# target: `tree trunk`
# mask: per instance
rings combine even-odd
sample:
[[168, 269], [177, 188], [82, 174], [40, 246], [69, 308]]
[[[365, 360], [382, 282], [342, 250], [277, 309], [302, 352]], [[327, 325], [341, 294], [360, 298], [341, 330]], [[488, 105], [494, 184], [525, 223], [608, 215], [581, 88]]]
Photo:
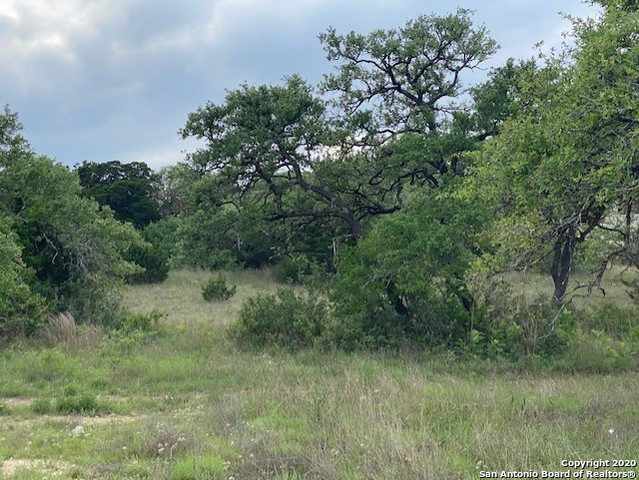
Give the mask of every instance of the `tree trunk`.
[[576, 239], [574, 231], [570, 230], [557, 239], [554, 248], [553, 262], [551, 268], [551, 273], [554, 284], [554, 291], [552, 299], [553, 304], [558, 306], [562, 305], [567, 288], [572, 265], [573, 254], [576, 244]]

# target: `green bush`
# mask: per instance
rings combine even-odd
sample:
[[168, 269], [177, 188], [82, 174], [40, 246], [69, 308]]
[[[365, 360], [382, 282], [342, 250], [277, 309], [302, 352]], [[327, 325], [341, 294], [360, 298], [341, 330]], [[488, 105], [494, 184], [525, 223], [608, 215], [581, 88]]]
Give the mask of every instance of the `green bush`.
[[600, 330], [610, 337], [617, 340], [623, 340], [629, 337], [635, 327], [639, 326], [639, 322], [636, 306], [631, 302], [627, 305], [620, 305], [612, 301], [603, 299], [594, 307], [584, 309], [578, 312], [579, 316], [580, 324], [585, 331]]
[[109, 413], [110, 410], [108, 406], [102, 402], [98, 401], [94, 395], [86, 394], [81, 396], [66, 396], [57, 400], [56, 405], [56, 411], [63, 414], [73, 414], [77, 413], [88, 414]]
[[546, 297], [540, 297], [532, 301], [527, 300], [523, 295], [514, 295], [509, 285], [503, 282], [474, 285], [473, 292], [477, 305], [473, 315], [471, 332], [464, 348], [475, 354], [491, 358], [515, 360], [522, 356], [534, 355], [546, 358], [557, 357], [564, 353], [578, 337], [578, 330], [574, 313], [566, 308], [557, 308]]
[[32, 273], [25, 266], [21, 258], [21, 249], [16, 243], [16, 238], [0, 218], [0, 338], [5, 337], [11, 338], [19, 336], [32, 334], [44, 324], [45, 300], [38, 295], [33, 293], [27, 283]]
[[166, 253], [149, 243], [139, 243], [131, 246], [126, 253], [125, 259], [136, 264], [144, 269], [143, 271], [129, 275], [127, 279], [131, 283], [137, 284], [142, 283], [158, 283], [163, 281], [168, 277], [169, 269], [169, 259]]
[[299, 281], [300, 273], [300, 266], [294, 259], [288, 256], [283, 256], [272, 268], [272, 272], [276, 281], [282, 283], [296, 283]]
[[473, 302], [466, 285], [466, 275], [478, 249], [474, 232], [483, 221], [483, 214], [479, 206], [441, 193], [426, 193], [414, 198], [401, 212], [380, 219], [374, 223], [370, 232], [356, 246], [342, 249], [338, 265], [338, 273], [334, 282], [330, 297], [340, 322], [333, 324], [331, 335], [333, 342], [344, 348], [396, 348], [407, 342], [430, 348], [451, 347], [468, 334]]
[[584, 336], [569, 349], [557, 360], [555, 367], [562, 371], [592, 374], [605, 374], [636, 370], [638, 366], [636, 345], [621, 341], [617, 341], [607, 336], [602, 331], [594, 330]]
[[154, 309], [149, 313], [137, 313], [129, 315], [124, 322], [123, 329], [129, 332], [135, 331], [148, 332], [154, 332], [159, 330], [160, 326], [160, 320], [166, 317], [167, 314]]
[[315, 345], [321, 339], [328, 321], [328, 305], [324, 300], [301, 293], [297, 293], [289, 288], [280, 289], [274, 294], [262, 294], [249, 298], [242, 306], [238, 316], [238, 320], [229, 329], [229, 335], [239, 346], [258, 347], [277, 347], [294, 350]]
[[202, 295], [205, 301], [209, 302], [213, 301], [226, 300], [232, 297], [236, 292], [236, 285], [228, 286], [226, 278], [221, 272], [217, 277], [212, 277], [206, 282], [202, 288]]

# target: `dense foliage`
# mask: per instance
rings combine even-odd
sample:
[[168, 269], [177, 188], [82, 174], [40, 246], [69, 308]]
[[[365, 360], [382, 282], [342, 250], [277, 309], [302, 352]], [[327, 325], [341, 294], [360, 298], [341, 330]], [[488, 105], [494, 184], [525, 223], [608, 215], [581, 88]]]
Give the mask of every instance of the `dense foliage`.
[[[144, 163], [83, 163], [73, 172], [31, 150], [21, 134], [16, 115], [6, 109], [0, 120], [0, 327], [5, 335], [36, 330], [44, 312], [69, 310], [80, 321], [105, 321], [117, 311], [114, 294], [123, 282], [152, 282], [165, 280], [170, 266], [211, 269], [270, 267], [276, 279], [289, 283], [308, 283], [313, 295], [290, 290], [248, 299], [231, 333], [240, 344], [299, 348], [314, 345], [347, 348], [400, 348], [407, 345], [510, 358], [525, 355], [553, 357], [582, 337], [569, 307], [571, 274], [576, 264], [595, 273], [581, 288], [588, 293], [599, 287], [612, 258], [626, 266], [639, 266], [639, 248], [636, 224], [639, 184], [639, 12], [634, 1], [600, 0], [600, 17], [573, 21], [572, 44], [563, 51], [524, 61], [511, 60], [489, 72], [485, 82], [468, 88], [463, 81], [498, 49], [483, 26], [474, 25], [469, 11], [461, 9], [450, 15], [422, 15], [397, 29], [341, 34], [331, 27], [319, 37], [334, 70], [316, 87], [294, 74], [276, 85], [240, 85], [218, 103], [208, 102], [189, 115], [180, 135], [203, 142], [184, 162], [155, 173]], [[514, 295], [497, 275], [531, 267], [548, 274], [555, 284], [552, 298], [534, 302]], [[236, 291], [219, 275], [208, 282], [202, 292], [206, 300], [229, 297]]]
[[340, 320], [335, 340], [346, 346], [396, 346], [404, 342], [413, 342], [431, 347], [452, 345], [469, 335], [471, 313], [475, 307], [472, 296], [466, 286], [465, 276], [479, 248], [474, 233], [485, 224], [485, 214], [478, 205], [456, 199], [442, 193], [431, 193], [414, 198], [400, 213], [377, 221], [367, 236], [356, 246], [345, 251], [340, 261], [339, 270], [332, 292], [336, 315]]
[[123, 259], [122, 255], [133, 242], [141, 240], [134, 229], [115, 220], [110, 209], [101, 210], [95, 201], [81, 196], [81, 188], [77, 176], [61, 165], [45, 157], [35, 154], [19, 134], [21, 128], [16, 115], [6, 109], [1, 122], [3, 143], [0, 154], [0, 240], [4, 253], [0, 272], [3, 291], [1, 326], [10, 334], [28, 333], [37, 327], [46, 311], [69, 311], [80, 321], [111, 323], [118, 314], [116, 293], [126, 276], [137, 271], [137, 266]]
[[146, 164], [139, 162], [124, 164], [118, 161], [113, 161], [102, 163], [85, 162], [76, 167], [77, 173], [81, 184], [84, 189], [83, 196], [93, 198], [102, 206], [109, 206], [118, 220], [130, 222], [138, 228], [158, 220], [160, 216], [160, 206], [158, 201], [159, 187], [158, 176]]
[[639, 43], [639, 13], [636, 8], [619, 8], [620, 2], [608, 2], [609, 6], [599, 20], [578, 21], [574, 24], [576, 47], [564, 57], [552, 57], [523, 77], [518, 112], [503, 125], [499, 135], [487, 144], [475, 173], [474, 188], [481, 200], [492, 204], [499, 213], [499, 227], [493, 230], [494, 242], [500, 246], [497, 268], [512, 266], [523, 268], [551, 256], [551, 273], [555, 286], [553, 299], [556, 304], [564, 301], [577, 247], [599, 231], [606, 237], [599, 255], [597, 273], [587, 288], [599, 287], [605, 268], [613, 257], [621, 257], [625, 263], [637, 264], [637, 240], [634, 222], [637, 206], [639, 115]]

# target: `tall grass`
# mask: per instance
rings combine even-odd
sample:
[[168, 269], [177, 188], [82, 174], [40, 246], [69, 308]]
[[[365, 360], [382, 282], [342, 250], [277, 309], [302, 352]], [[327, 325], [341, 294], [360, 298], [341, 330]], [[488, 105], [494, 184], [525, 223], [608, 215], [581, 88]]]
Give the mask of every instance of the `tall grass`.
[[[203, 301], [199, 291], [209, 272], [172, 272], [165, 285], [135, 287], [128, 298], [129, 306], [141, 311], [162, 310], [168, 313], [160, 332], [122, 334], [102, 337], [98, 344], [67, 346], [20, 345], [0, 352], [0, 406], [0, 478], [54, 478], [129, 479], [138, 478], [177, 479], [476, 479], [482, 470], [557, 471], [562, 459], [635, 458], [639, 448], [639, 378], [635, 372], [604, 375], [551, 373], [548, 369], [417, 352], [350, 354], [309, 350], [292, 353], [278, 351], [238, 351], [224, 336], [224, 326], [231, 322], [241, 300], [209, 304]], [[259, 290], [276, 288], [264, 273], [228, 273], [241, 298]], [[98, 409], [57, 409], [57, 405], [84, 405], [86, 398]], [[37, 403], [50, 407], [37, 413]]]

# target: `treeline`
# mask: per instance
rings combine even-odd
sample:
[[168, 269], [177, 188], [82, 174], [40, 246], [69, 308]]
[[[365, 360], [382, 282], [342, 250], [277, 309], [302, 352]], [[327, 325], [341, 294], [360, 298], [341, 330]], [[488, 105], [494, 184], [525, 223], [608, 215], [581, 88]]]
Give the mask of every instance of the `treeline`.
[[[299, 344], [321, 343], [348, 348], [394, 348], [405, 343], [434, 348], [491, 348], [506, 354], [551, 352], [565, 345], [574, 321], [564, 306], [574, 293], [567, 287], [571, 273], [579, 264], [594, 271], [582, 292], [602, 291], [603, 271], [612, 259], [626, 266], [638, 266], [636, 210], [639, 198], [639, 8], [634, 0], [600, 0], [601, 15], [594, 19], [573, 19], [571, 44], [562, 51], [493, 68], [485, 82], [467, 89], [462, 82], [468, 72], [481, 67], [498, 48], [484, 27], [474, 25], [469, 10], [443, 16], [421, 16], [396, 29], [341, 34], [331, 28], [319, 36], [333, 69], [318, 86], [294, 75], [277, 85], [245, 85], [228, 92], [223, 103], [208, 103], [190, 115], [180, 135], [200, 139], [202, 146], [181, 163], [154, 173], [145, 164], [85, 163], [70, 171], [31, 151], [21, 135], [16, 115], [7, 109], [0, 123], [1, 245], [0, 285], [7, 294], [0, 307], [0, 325], [5, 335], [34, 331], [44, 311], [69, 310], [81, 321], [106, 322], [116, 313], [114, 291], [124, 282], [163, 280], [170, 265], [215, 269], [271, 266], [282, 281], [303, 282], [319, 290], [313, 298], [289, 293], [254, 300], [244, 310], [233, 334], [239, 339], [268, 343], [300, 336]], [[526, 268], [548, 273], [554, 282], [553, 295], [541, 306], [522, 306], [496, 274]]]

